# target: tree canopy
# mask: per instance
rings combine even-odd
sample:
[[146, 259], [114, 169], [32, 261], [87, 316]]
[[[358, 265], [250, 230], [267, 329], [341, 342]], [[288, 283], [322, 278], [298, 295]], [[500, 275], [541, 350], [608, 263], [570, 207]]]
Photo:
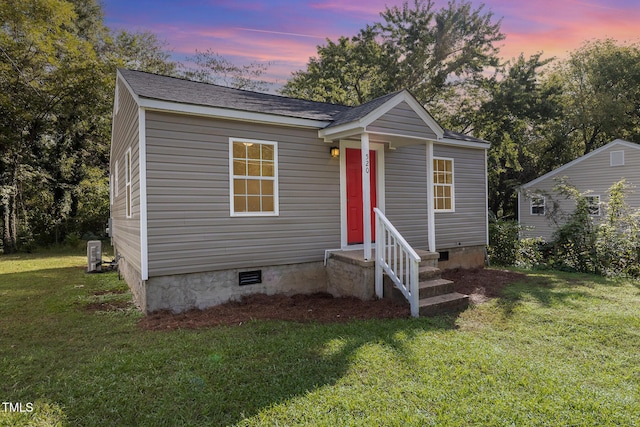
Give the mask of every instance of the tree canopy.
[[382, 21], [369, 25], [352, 38], [342, 37], [336, 42], [328, 40], [326, 45], [318, 46], [318, 56], [310, 59], [306, 69], [295, 72], [281, 90], [284, 95], [320, 101], [357, 105], [396, 90], [408, 89], [433, 112], [437, 109], [444, 113], [448, 107], [442, 103], [460, 90], [459, 86], [473, 86], [483, 79], [483, 73], [499, 64], [497, 43], [505, 37], [500, 31], [500, 20], [495, 21], [491, 11], [485, 11], [483, 6], [473, 9], [471, 2], [450, 1], [446, 7], [436, 11], [432, 0], [415, 0], [411, 6], [406, 2], [400, 7], [387, 8], [381, 15]]

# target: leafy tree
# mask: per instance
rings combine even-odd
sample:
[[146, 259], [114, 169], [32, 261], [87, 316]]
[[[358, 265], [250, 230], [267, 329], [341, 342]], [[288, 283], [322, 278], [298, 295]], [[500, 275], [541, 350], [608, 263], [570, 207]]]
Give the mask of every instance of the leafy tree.
[[483, 73], [489, 68], [498, 65], [498, 49], [494, 44], [504, 38], [499, 29], [500, 21], [494, 22], [492, 13], [484, 11], [483, 5], [473, 10], [470, 2], [450, 1], [446, 7], [436, 12], [433, 1], [415, 0], [411, 8], [407, 2], [401, 7], [387, 8], [381, 15], [384, 21], [365, 28], [356, 36], [350, 39], [343, 37], [336, 43], [328, 41], [326, 46], [318, 46], [318, 57], [310, 59], [306, 70], [296, 72], [283, 88], [282, 94], [301, 98], [344, 103], [351, 105], [362, 103], [395, 90], [408, 89], [433, 112], [439, 113], [441, 120], [446, 120], [449, 112], [446, 103], [454, 94], [458, 94], [467, 86], [475, 86], [484, 79]]
[[558, 99], [560, 88], [556, 85], [543, 83], [543, 69], [552, 59], [542, 60], [539, 52], [527, 59], [522, 55], [498, 70], [496, 74], [485, 82], [486, 97], [478, 109], [468, 115], [472, 119], [467, 129], [477, 136], [490, 141], [492, 145], [488, 152], [489, 206], [490, 210], [499, 217], [514, 217], [517, 210], [516, 186], [538, 176], [539, 172], [537, 166], [540, 153], [546, 145], [545, 135], [547, 122], [559, 116], [560, 110]]
[[306, 71], [295, 71], [292, 77], [280, 91], [283, 95], [316, 101], [355, 106], [393, 91], [396, 62], [395, 55], [390, 55], [377, 41], [373, 29], [369, 27], [358, 35], [351, 38], [340, 37], [336, 43], [328, 39], [325, 46], [318, 46], [318, 57], [310, 58]]
[[9, 253], [33, 243], [42, 244], [63, 241], [65, 233], [101, 232], [108, 216], [108, 202], [103, 199], [108, 192], [107, 178], [111, 119], [116, 67], [124, 66], [169, 74], [177, 69], [153, 34], [145, 33], [112, 33], [103, 25], [101, 6], [94, 0], [29, 0], [0, 2], [0, 163], [0, 226], [4, 253]]
[[147, 31], [135, 33], [130, 32], [123, 30], [110, 34], [104, 41], [104, 46], [100, 55], [114, 67], [120, 67], [144, 71], [164, 75], [174, 76], [179, 74], [179, 65], [170, 58], [170, 54], [166, 49], [166, 42], [159, 40], [155, 34]]
[[0, 15], [3, 19], [0, 35], [0, 95], [0, 115], [2, 119], [0, 174], [0, 185], [2, 189], [3, 239], [4, 252], [12, 252], [18, 248], [18, 234], [26, 224], [25, 219], [27, 210], [22, 197], [25, 183], [32, 177], [37, 177], [36, 181], [47, 181], [52, 178], [43, 165], [45, 161], [41, 155], [47, 147], [57, 142], [55, 132], [61, 113], [72, 104], [70, 100], [77, 100], [80, 87], [88, 84], [86, 70], [94, 68], [96, 57], [91, 45], [73, 33], [75, 15], [73, 7], [70, 3], [58, 0], [35, 0], [27, 2], [0, 2]]
[[253, 62], [247, 65], [237, 65], [209, 49], [203, 52], [196, 50], [196, 54], [188, 60], [196, 65], [191, 67], [186, 67], [183, 73], [184, 77], [189, 79], [241, 89], [257, 91], [266, 91], [271, 84], [262, 77], [270, 65], [257, 62]]
[[562, 85], [564, 95], [562, 99], [564, 122], [558, 129], [559, 139], [566, 145], [570, 145], [578, 156], [585, 154], [616, 138], [624, 138], [632, 140], [640, 140], [640, 44], [620, 45], [610, 39], [588, 42], [572, 53], [567, 60], [559, 63], [554, 76]]

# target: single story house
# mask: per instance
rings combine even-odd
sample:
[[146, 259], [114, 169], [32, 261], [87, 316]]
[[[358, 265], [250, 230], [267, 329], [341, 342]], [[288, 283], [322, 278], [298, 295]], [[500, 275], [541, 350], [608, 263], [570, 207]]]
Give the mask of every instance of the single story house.
[[[551, 241], [557, 225], [548, 218], [553, 205], [563, 212], [570, 213], [576, 208], [575, 202], [554, 191], [558, 179], [565, 178], [582, 193], [586, 194], [592, 216], [596, 219], [601, 217], [603, 204], [608, 203], [608, 189], [615, 183], [624, 178], [629, 186], [640, 186], [640, 144], [617, 139], [540, 177], [521, 186], [518, 193], [519, 223], [524, 228], [523, 235], [527, 237], [540, 237], [547, 241]], [[626, 199], [630, 206], [640, 209], [640, 192], [630, 192]]]
[[[345, 279], [332, 283], [329, 259], [343, 251], [358, 251], [363, 265], [373, 260], [375, 236], [374, 216], [384, 215], [407, 244], [419, 251], [439, 252], [440, 267], [483, 266], [488, 233], [486, 152], [489, 142], [444, 130], [406, 89], [355, 107], [301, 100], [124, 69], [117, 70], [110, 159], [111, 205], [111, 235], [120, 271], [131, 288], [137, 304], [145, 313], [168, 308], [175, 312], [212, 306], [252, 293], [311, 293], [319, 291], [373, 297], [373, 282], [344, 287]], [[400, 259], [399, 278], [405, 264]]]

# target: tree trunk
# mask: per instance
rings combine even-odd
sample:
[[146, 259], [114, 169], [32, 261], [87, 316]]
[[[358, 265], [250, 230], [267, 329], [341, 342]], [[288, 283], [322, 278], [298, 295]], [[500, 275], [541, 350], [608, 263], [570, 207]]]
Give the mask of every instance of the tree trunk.
[[5, 254], [15, 253], [17, 250], [17, 225], [16, 202], [15, 189], [10, 190], [5, 192], [2, 197], [2, 205], [4, 214], [3, 249]]

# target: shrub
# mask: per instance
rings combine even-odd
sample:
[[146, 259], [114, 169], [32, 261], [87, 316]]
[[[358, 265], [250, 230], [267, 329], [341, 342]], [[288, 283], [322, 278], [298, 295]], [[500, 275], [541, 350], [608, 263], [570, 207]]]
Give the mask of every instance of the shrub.
[[489, 225], [489, 243], [488, 252], [490, 263], [497, 265], [514, 265], [517, 259], [518, 243], [520, 231], [520, 227], [517, 221], [513, 220], [499, 219], [492, 219]]
[[563, 181], [555, 187], [557, 191], [576, 202], [576, 209], [566, 217], [566, 221], [555, 233], [548, 265], [552, 268], [598, 274], [611, 277], [623, 276], [640, 277], [640, 217], [638, 212], [633, 212], [625, 202], [625, 193], [628, 188], [623, 179], [609, 188], [609, 201], [603, 210], [604, 214], [600, 224], [596, 224], [590, 214], [586, 193], [581, 193], [574, 187]]

